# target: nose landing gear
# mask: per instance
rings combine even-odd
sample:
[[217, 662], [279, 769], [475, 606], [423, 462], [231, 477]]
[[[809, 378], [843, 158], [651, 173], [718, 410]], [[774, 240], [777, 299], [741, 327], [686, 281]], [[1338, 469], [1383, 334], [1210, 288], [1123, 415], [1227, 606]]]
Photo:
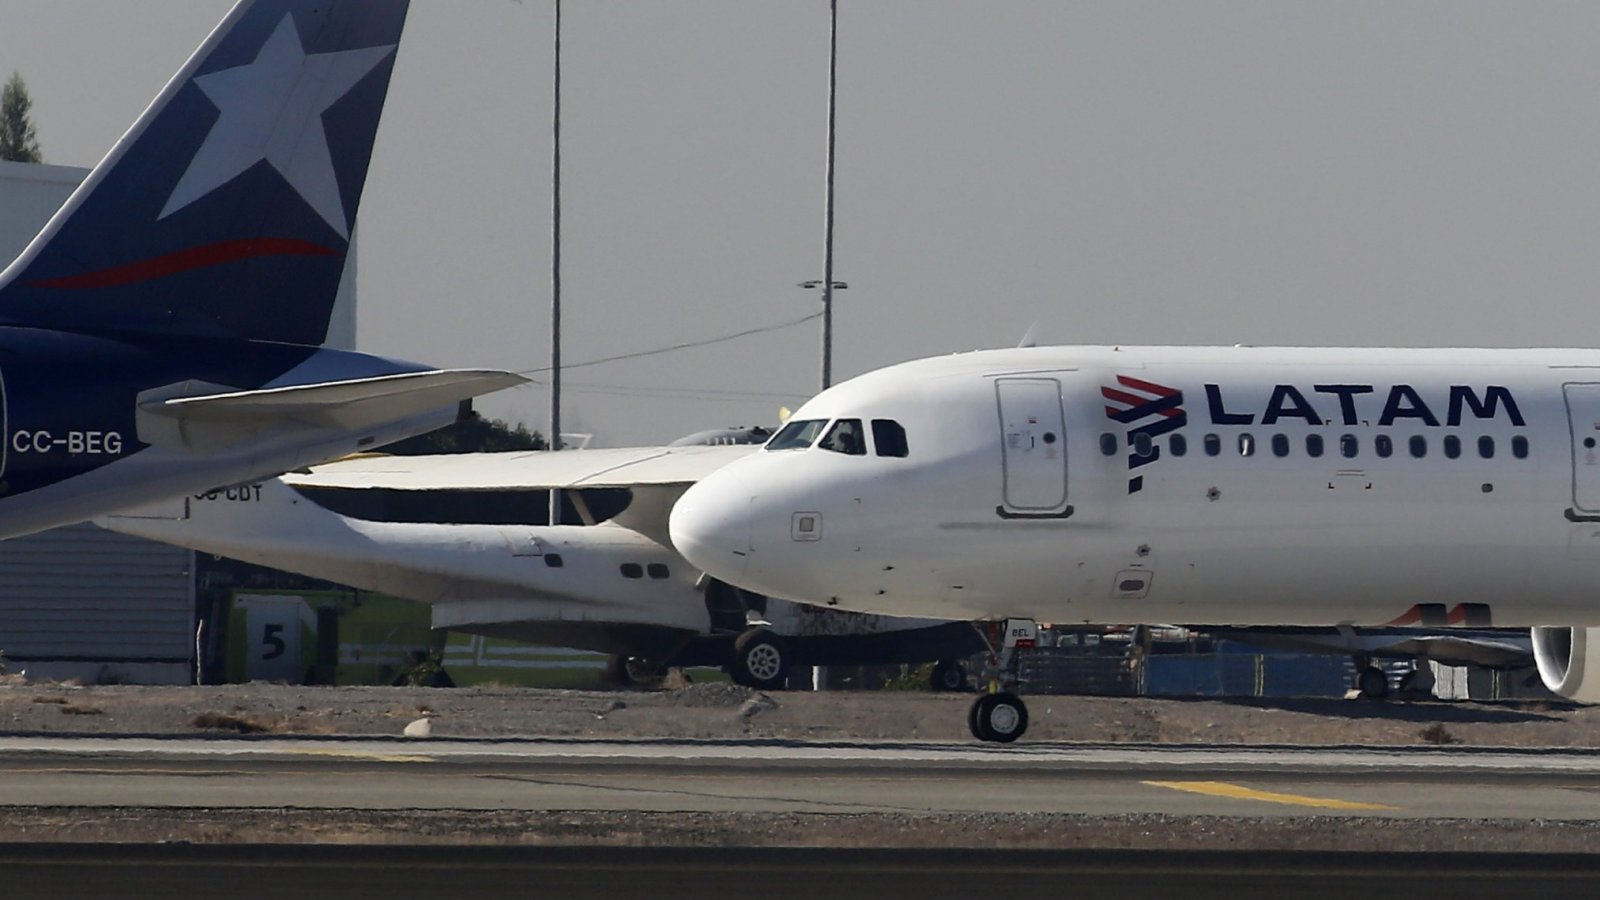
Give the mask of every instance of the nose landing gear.
[[1020, 686], [1018, 650], [1033, 648], [1037, 639], [1037, 625], [1032, 619], [1010, 619], [1003, 622], [986, 622], [982, 628], [991, 648], [982, 675], [988, 691], [976, 699], [968, 713], [969, 730], [977, 740], [1010, 744], [1026, 732], [1029, 720], [1027, 708], [1015, 691]]
[[981, 695], [974, 703], [969, 712], [969, 727], [974, 736], [983, 741], [1006, 743], [1013, 742], [1025, 732], [1028, 724], [1028, 712], [1021, 698], [1008, 692]]

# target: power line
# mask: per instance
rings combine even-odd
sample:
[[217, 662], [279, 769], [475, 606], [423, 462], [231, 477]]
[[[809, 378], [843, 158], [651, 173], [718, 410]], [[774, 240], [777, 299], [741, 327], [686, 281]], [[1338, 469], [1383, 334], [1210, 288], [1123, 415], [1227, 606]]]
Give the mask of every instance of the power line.
[[[798, 326], [820, 318], [821, 312], [809, 314], [790, 321], [752, 328], [721, 336], [680, 343], [663, 347], [573, 363], [564, 363], [562, 369], [573, 369], [647, 357], [723, 343], [759, 334], [777, 331]], [[552, 371], [549, 366], [518, 370], [518, 374], [529, 375]]]
[[719, 390], [713, 389], [648, 387], [618, 384], [601, 384], [574, 382], [567, 382], [565, 386], [568, 391], [581, 393], [647, 397], [717, 400], [737, 400], [780, 403], [802, 401], [808, 398], [804, 393], [793, 393]]

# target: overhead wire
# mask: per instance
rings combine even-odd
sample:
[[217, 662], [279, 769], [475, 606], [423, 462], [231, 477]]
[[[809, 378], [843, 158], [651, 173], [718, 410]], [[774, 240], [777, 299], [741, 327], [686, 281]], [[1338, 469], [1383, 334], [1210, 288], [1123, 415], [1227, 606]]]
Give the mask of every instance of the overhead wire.
[[[759, 334], [772, 332], [794, 327], [819, 319], [823, 313], [817, 312], [784, 322], [760, 326], [720, 336], [692, 341], [683, 342], [663, 347], [621, 354], [573, 363], [563, 363], [563, 370], [590, 367], [609, 363], [642, 358], [719, 344]], [[517, 370], [517, 374], [528, 375], [547, 373], [551, 371], [550, 366]]]

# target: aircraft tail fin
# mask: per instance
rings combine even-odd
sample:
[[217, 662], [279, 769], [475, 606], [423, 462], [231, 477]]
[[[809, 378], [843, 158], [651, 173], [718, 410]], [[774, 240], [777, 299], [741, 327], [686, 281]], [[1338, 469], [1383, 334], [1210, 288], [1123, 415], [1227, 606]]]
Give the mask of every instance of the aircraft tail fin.
[[85, 332], [154, 332], [318, 345], [325, 339], [409, 0], [241, 0], [13, 264], [0, 273], [0, 324]]

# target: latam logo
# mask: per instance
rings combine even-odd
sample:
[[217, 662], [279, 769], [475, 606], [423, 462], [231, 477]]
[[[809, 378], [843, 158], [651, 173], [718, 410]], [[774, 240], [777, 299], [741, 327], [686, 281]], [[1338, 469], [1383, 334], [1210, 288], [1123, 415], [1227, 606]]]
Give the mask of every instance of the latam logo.
[[[1136, 470], [1159, 459], [1160, 450], [1153, 439], [1187, 425], [1187, 415], [1183, 407], [1183, 393], [1175, 388], [1118, 374], [1117, 387], [1101, 386], [1103, 398], [1118, 406], [1106, 405], [1106, 414], [1110, 419], [1128, 426], [1125, 442], [1129, 449], [1127, 460], [1129, 472], [1128, 494], [1136, 493], [1143, 488], [1143, 478]], [[1136, 446], [1146, 452], [1137, 452]]]
[[[1499, 385], [1486, 385], [1480, 390], [1468, 385], [1452, 385], [1428, 399], [1412, 385], [1316, 384], [1308, 392], [1289, 384], [1273, 385], [1264, 403], [1242, 404], [1237, 397], [1226, 397], [1220, 384], [1203, 384], [1209, 421], [1213, 426], [1272, 425], [1299, 421], [1311, 426], [1346, 425], [1460, 427], [1470, 419], [1489, 420], [1503, 417], [1516, 427], [1526, 427], [1526, 421], [1510, 389]], [[1153, 440], [1188, 424], [1180, 389], [1118, 374], [1116, 386], [1101, 386], [1102, 396], [1112, 404], [1105, 407], [1108, 418], [1126, 426], [1130, 495], [1143, 489], [1143, 478], [1135, 471], [1160, 459], [1161, 449]]]
[[[1380, 427], [1407, 424], [1456, 427], [1462, 425], [1468, 414], [1477, 419], [1494, 419], [1502, 412], [1514, 426], [1524, 427], [1526, 423], [1510, 390], [1504, 386], [1486, 385], [1481, 395], [1470, 385], [1451, 385], [1441, 404], [1437, 394], [1431, 405], [1417, 389], [1408, 384], [1396, 384], [1383, 387], [1367, 384], [1316, 384], [1310, 391], [1323, 399], [1322, 407], [1315, 406], [1303, 391], [1293, 385], [1281, 384], [1274, 386], [1258, 421], [1263, 425], [1272, 425], [1284, 420], [1298, 420], [1310, 425], [1329, 425], [1338, 420], [1347, 426], [1374, 424]], [[1230, 409], [1219, 384], [1204, 384], [1211, 421], [1217, 425], [1248, 425], [1257, 422], [1257, 413], [1249, 407]], [[1331, 405], [1326, 398], [1337, 398], [1338, 418], [1326, 414]], [[1437, 411], [1442, 407], [1445, 412], [1442, 423]], [[1374, 395], [1370, 400], [1357, 400], [1364, 395]], [[1378, 397], [1384, 398], [1380, 408], [1375, 401]]]

